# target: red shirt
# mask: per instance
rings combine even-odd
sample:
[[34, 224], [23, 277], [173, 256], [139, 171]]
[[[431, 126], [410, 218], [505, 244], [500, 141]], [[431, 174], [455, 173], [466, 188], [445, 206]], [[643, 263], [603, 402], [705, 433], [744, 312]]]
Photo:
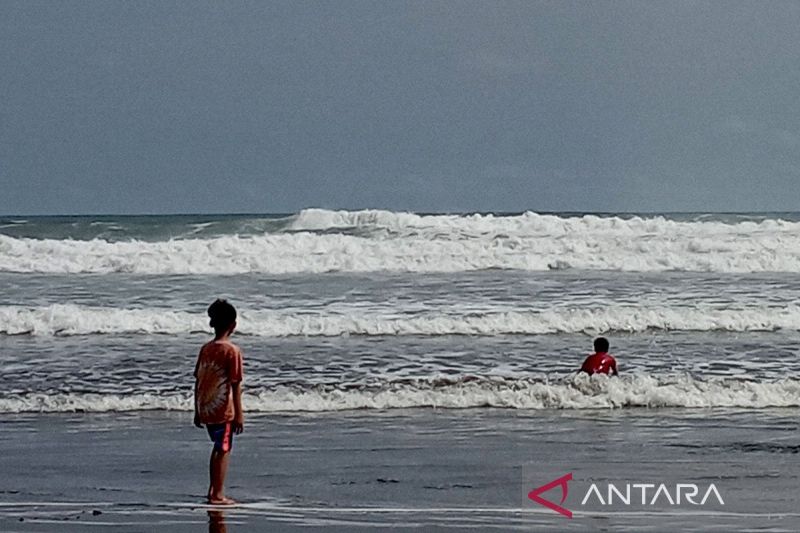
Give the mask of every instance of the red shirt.
[[242, 355], [238, 347], [229, 341], [219, 341], [215, 340], [204, 345], [199, 354], [195, 370], [196, 384], [196, 405], [200, 420], [203, 424], [216, 424], [229, 422], [235, 419], [235, 409], [233, 400], [232, 385], [242, 381]]
[[580, 370], [591, 375], [597, 373], [610, 374], [617, 375], [616, 361], [611, 355], [605, 352], [598, 352], [586, 358]]

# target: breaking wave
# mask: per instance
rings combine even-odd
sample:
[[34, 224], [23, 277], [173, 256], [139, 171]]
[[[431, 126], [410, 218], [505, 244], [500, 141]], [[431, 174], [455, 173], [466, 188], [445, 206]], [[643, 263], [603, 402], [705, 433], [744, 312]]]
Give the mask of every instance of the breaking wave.
[[[767, 382], [746, 381], [727, 378], [702, 381], [687, 375], [659, 378], [646, 375], [635, 375], [618, 378], [578, 375], [558, 382], [532, 379], [482, 378], [400, 380], [371, 385], [280, 385], [259, 390], [247, 389], [244, 400], [248, 412], [314, 412], [365, 409], [442, 408], [505, 408], [539, 410], [544, 409], [654, 408], [738, 408], [753, 409], [800, 406], [800, 380], [790, 379]], [[13, 395], [0, 398], [0, 413], [44, 412], [106, 412], [152, 410], [190, 411], [192, 407], [191, 395], [171, 393], [160, 394], [142, 393], [125, 395], [60, 393], [52, 394], [35, 393]]]
[[248, 219], [246, 226], [231, 226], [230, 233], [189, 234], [176, 240], [165, 234], [157, 241], [150, 235], [138, 239], [133, 232], [126, 241], [95, 237], [87, 240], [20, 237], [0, 234], [0, 272], [73, 273], [212, 274], [270, 273], [275, 274], [341, 272], [452, 272], [494, 269], [538, 271], [565, 269], [630, 271], [765, 272], [800, 272], [800, 222], [777, 219], [718, 221], [705, 220], [679, 221], [663, 217], [563, 216], [530, 213], [512, 216], [478, 215], [421, 215], [383, 211], [333, 211], [310, 209], [284, 219], [268, 219], [263, 225]]
[[[502, 311], [456, 315], [433, 311], [405, 315], [400, 313], [384, 314], [380, 311], [354, 310], [338, 314], [316, 314], [269, 311], [248, 311], [241, 313], [238, 334], [268, 337], [361, 335], [370, 336], [421, 335], [489, 335], [621, 332], [641, 332], [649, 330], [678, 331], [753, 331], [800, 330], [800, 306], [731, 309], [700, 306], [651, 308], [640, 306], [609, 305], [595, 308], [556, 308], [540, 311]], [[208, 332], [207, 320], [203, 314], [159, 309], [126, 309], [61, 305], [31, 308], [12, 306], [0, 306], [0, 334], [13, 335], [65, 336], [99, 334], [180, 334]]]

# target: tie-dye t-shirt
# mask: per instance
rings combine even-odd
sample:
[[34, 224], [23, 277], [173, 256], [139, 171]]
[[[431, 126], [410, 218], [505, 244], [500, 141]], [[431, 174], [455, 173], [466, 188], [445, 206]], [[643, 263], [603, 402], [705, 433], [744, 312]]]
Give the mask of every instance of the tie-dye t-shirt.
[[200, 351], [195, 369], [196, 385], [196, 404], [201, 423], [208, 424], [216, 424], [234, 421], [235, 415], [232, 388], [232, 384], [242, 381], [242, 357], [240, 349], [231, 342], [214, 340], [204, 345]]

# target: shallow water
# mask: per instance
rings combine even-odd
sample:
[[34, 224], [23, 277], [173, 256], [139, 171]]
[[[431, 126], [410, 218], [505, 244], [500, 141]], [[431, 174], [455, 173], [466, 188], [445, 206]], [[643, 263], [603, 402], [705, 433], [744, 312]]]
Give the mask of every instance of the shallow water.
[[[800, 243], [795, 247], [798, 215], [614, 215], [548, 214], [423, 216], [382, 211], [338, 212], [310, 209], [294, 215], [255, 216], [45, 217], [5, 221], [0, 231], [0, 348], [7, 386], [0, 394], [0, 412], [143, 409], [188, 409], [192, 360], [209, 333], [204, 309], [215, 296], [229, 297], [240, 309], [237, 341], [245, 349], [249, 409], [265, 412], [426, 406], [548, 408], [627, 407], [786, 407], [800, 404], [798, 341], [800, 334]], [[573, 375], [599, 333], [610, 337], [624, 378], [616, 382], [576, 380]]]

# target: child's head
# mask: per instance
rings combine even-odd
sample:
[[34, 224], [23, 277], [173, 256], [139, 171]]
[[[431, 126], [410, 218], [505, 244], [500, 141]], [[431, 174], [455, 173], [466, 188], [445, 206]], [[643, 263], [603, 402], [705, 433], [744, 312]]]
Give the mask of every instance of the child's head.
[[232, 332], [236, 325], [237, 312], [233, 306], [224, 299], [218, 299], [209, 306], [207, 313], [210, 318], [210, 326], [215, 330], [216, 334], [223, 334], [227, 332]]
[[605, 337], [599, 337], [594, 340], [594, 346], [595, 352], [601, 353], [608, 352], [609, 348], [609, 342]]

